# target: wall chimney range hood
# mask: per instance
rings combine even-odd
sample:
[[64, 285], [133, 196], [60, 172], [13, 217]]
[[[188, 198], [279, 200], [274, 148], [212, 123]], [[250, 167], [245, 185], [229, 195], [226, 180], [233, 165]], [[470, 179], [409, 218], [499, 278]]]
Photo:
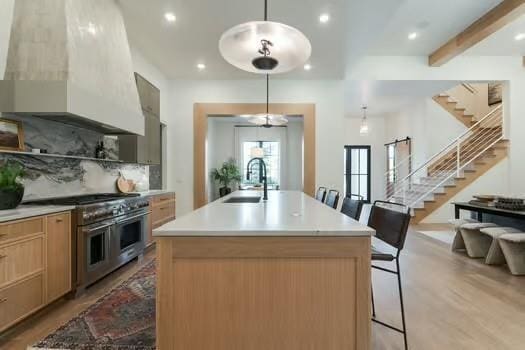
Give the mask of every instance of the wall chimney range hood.
[[16, 0], [14, 9], [5, 76], [0, 82], [0, 112], [9, 115], [35, 116], [86, 128], [107, 134], [144, 134], [145, 125], [134, 78], [132, 61], [124, 23], [119, 7], [114, 0]]

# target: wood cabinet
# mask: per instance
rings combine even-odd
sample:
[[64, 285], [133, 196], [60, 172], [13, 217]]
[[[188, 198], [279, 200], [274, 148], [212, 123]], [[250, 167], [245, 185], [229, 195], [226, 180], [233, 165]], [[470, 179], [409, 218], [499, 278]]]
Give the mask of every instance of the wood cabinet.
[[138, 163], [152, 165], [159, 165], [161, 162], [161, 128], [160, 121], [154, 117], [146, 113], [144, 114], [145, 124], [145, 136], [131, 135], [119, 135], [119, 158], [125, 162]]
[[21, 320], [28, 316], [37, 310], [44, 306], [44, 300], [43, 287], [44, 283], [43, 274], [40, 273], [18, 282], [7, 288], [0, 289], [0, 331]]
[[47, 217], [47, 256], [46, 279], [47, 285], [45, 302], [51, 302], [67, 293], [71, 290], [71, 236], [70, 226], [71, 228], [70, 216], [67, 212]]
[[0, 247], [0, 288], [22, 279], [28, 276], [38, 273], [42, 273], [44, 269], [44, 239], [43, 234], [35, 237], [14, 242]]
[[176, 218], [176, 200], [175, 193], [166, 193], [159, 195], [151, 196], [149, 200], [151, 212], [150, 217], [149, 224], [149, 228], [146, 240], [146, 245], [150, 245], [154, 242], [152, 232], [154, 229], [159, 227], [166, 223], [171, 221]]
[[120, 152], [120, 159], [127, 162], [156, 165], [161, 164], [161, 135], [160, 112], [160, 91], [145, 79], [136, 73], [136, 81], [145, 122], [145, 132], [144, 136], [132, 135], [123, 135], [119, 136]]
[[33, 313], [49, 303], [68, 293], [71, 289], [71, 221], [70, 212], [63, 213], [3, 223], [0, 224], [0, 332]]

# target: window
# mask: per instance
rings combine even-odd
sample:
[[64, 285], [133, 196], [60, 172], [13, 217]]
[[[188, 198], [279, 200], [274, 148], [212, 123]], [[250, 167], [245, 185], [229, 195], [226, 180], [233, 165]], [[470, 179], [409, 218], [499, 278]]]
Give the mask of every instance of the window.
[[361, 195], [366, 202], [370, 202], [370, 187], [370, 146], [345, 146], [344, 150], [345, 174], [345, 188], [344, 192], [346, 196], [353, 195]]
[[274, 188], [280, 185], [281, 174], [280, 173], [280, 143], [275, 141], [251, 141], [242, 143], [242, 151], [243, 157], [241, 173], [242, 173], [242, 181], [241, 183], [243, 187], [256, 185], [260, 183], [259, 178], [259, 174], [262, 173], [262, 164], [252, 164], [252, 173], [249, 181], [246, 178], [246, 174], [248, 162], [252, 159], [251, 154], [251, 149], [255, 147], [261, 147], [264, 151], [264, 156], [263, 158], [267, 168], [268, 186]]

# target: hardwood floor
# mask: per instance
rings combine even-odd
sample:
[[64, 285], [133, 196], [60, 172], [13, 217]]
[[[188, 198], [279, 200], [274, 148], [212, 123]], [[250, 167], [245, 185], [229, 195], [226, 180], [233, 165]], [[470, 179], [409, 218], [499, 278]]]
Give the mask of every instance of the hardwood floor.
[[[411, 349], [438, 350], [448, 349], [461, 350], [517, 350], [524, 349], [525, 339], [525, 277], [516, 277], [509, 274], [505, 267], [493, 267], [484, 265], [482, 261], [470, 259], [463, 255], [451, 252], [446, 244], [415, 232], [419, 230], [431, 230], [448, 229], [445, 225], [420, 225], [411, 228], [401, 259], [401, 266], [409, 345]], [[395, 276], [378, 271], [373, 271], [373, 279], [377, 318], [400, 325], [400, 314]], [[373, 349], [380, 350], [403, 349], [402, 336], [373, 323]]]
[[[486, 267], [481, 261], [469, 259], [463, 255], [451, 252], [448, 246], [441, 242], [417, 233], [416, 230], [438, 230], [447, 228], [441, 225], [419, 226], [411, 228], [401, 259], [402, 275], [405, 298], [409, 345], [412, 350], [440, 350], [444, 349], [459, 350], [521, 350], [525, 341], [525, 277], [515, 277], [506, 272], [506, 267]], [[149, 251], [143, 261], [129, 264], [87, 291], [86, 295], [74, 300], [61, 300], [0, 338], [0, 349], [18, 350], [23, 349], [39, 340], [92, 304], [109, 290], [128, 278], [139, 268], [154, 257], [154, 251]], [[373, 270], [374, 289], [378, 318], [400, 325], [400, 316], [395, 276]], [[402, 335], [373, 323], [373, 350], [391, 350], [403, 348]]]

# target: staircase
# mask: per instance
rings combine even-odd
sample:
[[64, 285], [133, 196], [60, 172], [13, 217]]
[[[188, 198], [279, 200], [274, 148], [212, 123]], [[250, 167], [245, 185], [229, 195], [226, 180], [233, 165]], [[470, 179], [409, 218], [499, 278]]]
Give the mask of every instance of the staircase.
[[[410, 161], [411, 156], [399, 163], [396, 168], [385, 174], [387, 178], [397, 179], [387, 186], [387, 200], [404, 204], [412, 208], [413, 217], [412, 222], [418, 223], [438, 208], [445, 204], [454, 196], [506, 157], [509, 144], [503, 137], [502, 122], [502, 106], [497, 107], [478, 121], [471, 120], [467, 121], [468, 116], [449, 101], [446, 105], [454, 111], [453, 115], [471, 124], [468, 129], [455, 139], [448, 145], [406, 176], [399, 178], [398, 170], [406, 162]], [[440, 97], [439, 101], [445, 101]]]
[[465, 108], [459, 107], [459, 102], [455, 101], [447, 94], [440, 94], [432, 98], [437, 103], [468, 128], [474, 125], [476, 122], [473, 114], [467, 114]]

